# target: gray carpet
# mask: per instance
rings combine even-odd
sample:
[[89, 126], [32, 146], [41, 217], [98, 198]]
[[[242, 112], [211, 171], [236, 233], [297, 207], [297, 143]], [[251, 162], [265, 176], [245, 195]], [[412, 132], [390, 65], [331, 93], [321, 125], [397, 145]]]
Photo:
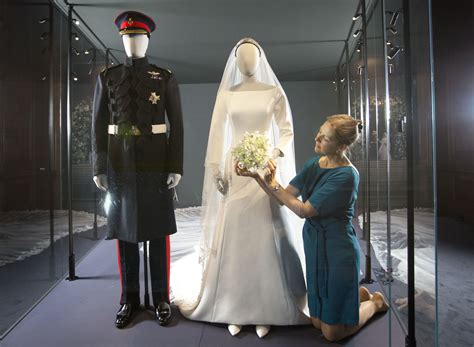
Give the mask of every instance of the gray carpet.
[[[390, 319], [390, 313], [378, 316], [356, 335], [340, 343], [328, 344], [319, 331], [309, 326], [303, 327], [273, 327], [269, 335], [264, 339], [260, 339], [256, 336], [252, 327], [247, 327], [236, 337], [230, 336], [225, 325], [208, 324], [186, 320], [175, 311], [175, 318], [171, 326], [165, 328], [158, 325], [151, 313], [146, 311], [139, 314], [133, 325], [123, 330], [116, 329], [113, 323], [118, 304], [120, 289], [119, 279], [117, 271], [116, 245], [115, 241], [103, 241], [77, 266], [77, 273], [82, 279], [73, 282], [63, 281], [50, 292], [1, 342], [1, 347], [45, 346], [49, 347], [60, 346], [112, 346], [116, 347], [125, 346], [224, 346], [228, 347], [239, 346], [325, 346], [389, 346], [389, 325], [391, 320], [391, 346], [404, 346], [404, 335], [395, 319]], [[378, 288], [378, 284], [374, 284], [372, 289]]]
[[[439, 346], [461, 347], [474, 346], [474, 226], [464, 223], [460, 220], [449, 218], [438, 218], [439, 239], [437, 245], [437, 269], [438, 291], [437, 295], [438, 321], [438, 339]], [[436, 300], [427, 291], [418, 291], [415, 298], [416, 306], [416, 335], [418, 346], [434, 346], [435, 342], [436, 316]], [[402, 325], [407, 326], [408, 316], [406, 303], [407, 291], [407, 285], [396, 278], [391, 286], [393, 307]], [[381, 268], [377, 263], [377, 257], [373, 256], [373, 269]], [[378, 278], [383, 279], [383, 272], [375, 271]], [[384, 291], [388, 293], [388, 285], [383, 285]], [[435, 292], [434, 287], [429, 292]]]

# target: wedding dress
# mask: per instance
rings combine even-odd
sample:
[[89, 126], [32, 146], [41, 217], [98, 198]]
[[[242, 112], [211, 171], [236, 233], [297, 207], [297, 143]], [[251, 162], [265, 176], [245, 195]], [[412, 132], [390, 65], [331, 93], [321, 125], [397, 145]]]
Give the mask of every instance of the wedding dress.
[[[265, 193], [252, 178], [237, 176], [233, 168], [231, 149], [237, 145], [246, 132], [268, 133], [274, 147], [280, 149], [284, 156], [278, 159], [277, 179], [285, 184], [295, 175], [292, 117], [286, 96], [263, 55], [261, 63], [263, 69], [270, 69], [271, 79], [262, 79], [269, 85], [266, 90], [232, 91], [231, 87], [239, 82], [237, 73], [230, 83], [226, 76], [232, 68], [232, 52], [217, 97], [212, 119], [205, 165], [206, 169], [203, 191], [202, 232], [199, 252], [177, 262], [171, 269], [172, 286], [175, 302], [184, 316], [193, 320], [244, 325], [248, 324], [283, 325], [309, 324], [304, 312], [306, 308], [306, 290], [302, 265], [303, 255], [301, 235], [302, 223], [286, 209], [280, 206]], [[215, 171], [220, 171], [228, 186], [227, 191], [221, 192], [216, 191]], [[260, 71], [260, 81], [265, 71]]]

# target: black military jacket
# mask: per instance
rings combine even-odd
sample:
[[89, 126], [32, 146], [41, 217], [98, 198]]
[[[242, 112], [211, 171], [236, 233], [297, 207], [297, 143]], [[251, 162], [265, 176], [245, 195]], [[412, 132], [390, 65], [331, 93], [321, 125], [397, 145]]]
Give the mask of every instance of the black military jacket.
[[[176, 227], [173, 202], [173, 191], [167, 188], [167, 173], [183, 173], [183, 124], [179, 91], [177, 81], [171, 72], [148, 63], [146, 58], [131, 59], [127, 58], [124, 64], [106, 69], [100, 73], [96, 86], [94, 100], [92, 129], [93, 175], [106, 174], [108, 179], [108, 238], [115, 238], [130, 242], [137, 242], [159, 238], [176, 232]], [[152, 134], [152, 124], [167, 124], [168, 133]], [[118, 134], [108, 134], [108, 125], [118, 125]]]
[[[127, 58], [124, 64], [106, 69], [100, 73], [97, 81], [94, 98], [92, 141], [94, 175], [107, 174], [108, 164], [115, 170], [130, 170], [129, 165], [134, 165], [137, 171], [156, 171], [183, 174], [183, 126], [181, 105], [178, 85], [175, 77], [171, 72], [148, 63], [147, 57], [135, 59]], [[127, 148], [125, 142], [137, 141], [138, 150], [133, 162], [127, 162], [122, 155], [115, 153]], [[168, 134], [151, 134], [151, 124], [165, 124], [165, 113], [169, 124]], [[118, 124], [121, 135], [108, 135], [108, 124]], [[137, 127], [142, 135], [138, 136], [130, 135], [132, 131], [132, 126]]]

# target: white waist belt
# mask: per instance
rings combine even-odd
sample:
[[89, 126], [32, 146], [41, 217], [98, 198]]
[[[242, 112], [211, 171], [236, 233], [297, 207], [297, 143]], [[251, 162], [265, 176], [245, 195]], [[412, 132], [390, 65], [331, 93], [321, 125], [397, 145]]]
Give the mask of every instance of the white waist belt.
[[[155, 134], [160, 134], [165, 133], [167, 132], [167, 128], [166, 124], [153, 124], [152, 127], [152, 133]], [[113, 125], [108, 125], [108, 134], [113, 135], [117, 135], [119, 132], [119, 126], [117, 125], [111, 124]], [[135, 126], [132, 126], [132, 130], [137, 130], [139, 129]]]

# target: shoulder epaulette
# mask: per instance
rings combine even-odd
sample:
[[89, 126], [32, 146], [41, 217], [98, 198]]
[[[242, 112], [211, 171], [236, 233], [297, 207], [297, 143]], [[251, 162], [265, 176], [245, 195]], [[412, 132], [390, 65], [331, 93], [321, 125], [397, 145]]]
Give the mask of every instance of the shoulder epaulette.
[[102, 69], [101, 72], [102, 73], [106, 71], [108, 71], [122, 66], [124, 64], [117, 64], [119, 65], [114, 65], [107, 68]]
[[149, 64], [152, 66], [162, 71], [166, 72], [170, 74], [172, 74], [172, 71], [168, 69], [164, 68], [162, 68], [153, 64]]

